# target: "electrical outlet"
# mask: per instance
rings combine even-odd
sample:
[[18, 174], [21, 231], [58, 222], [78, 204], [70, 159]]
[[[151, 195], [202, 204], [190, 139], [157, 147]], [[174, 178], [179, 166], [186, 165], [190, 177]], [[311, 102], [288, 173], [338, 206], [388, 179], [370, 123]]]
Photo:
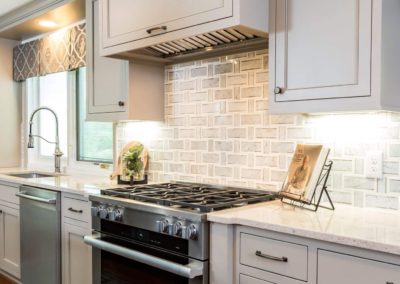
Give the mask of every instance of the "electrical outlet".
[[366, 169], [365, 170], [365, 174], [367, 178], [374, 178], [381, 179], [383, 176], [383, 153], [381, 152], [369, 152], [371, 153], [367, 153], [365, 165]]

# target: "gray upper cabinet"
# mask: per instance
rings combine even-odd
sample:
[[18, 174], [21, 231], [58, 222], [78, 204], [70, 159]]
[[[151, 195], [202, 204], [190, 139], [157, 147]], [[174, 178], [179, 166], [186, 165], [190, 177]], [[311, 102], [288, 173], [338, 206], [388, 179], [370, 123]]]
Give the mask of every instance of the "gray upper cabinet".
[[106, 58], [99, 55], [99, 29], [97, 24], [98, 20], [99, 5], [98, 1], [86, 0], [87, 36], [87, 119], [97, 121], [111, 121], [126, 118], [129, 90], [129, 63], [124, 60]]
[[[304, 1], [289, 0], [287, 1], [277, 1], [276, 12], [278, 16], [276, 20], [276, 48], [275, 52], [276, 64], [276, 72], [275, 85], [283, 90], [285, 96], [275, 95], [276, 101], [283, 101], [319, 99], [348, 96], [370, 96], [370, 83], [371, 28], [371, 19], [372, 0], [365, 1], [351, 0], [322, 1], [318, 0], [305, 0], [308, 4], [304, 5]], [[312, 6], [313, 11], [309, 13]]]
[[87, 48], [87, 120], [94, 121], [142, 120], [147, 120], [162, 121], [164, 117], [164, 66], [147, 65], [136, 62], [129, 62], [125, 60], [103, 57], [100, 55], [101, 43], [99, 25], [98, 26], [101, 1], [86, 0]]
[[[400, 40], [396, 35], [400, 20], [400, 2], [392, 0], [387, 1], [377, 0], [344, 0], [330, 1], [308, 0], [301, 1], [291, 0], [270, 0], [270, 112], [318, 112], [327, 111], [399, 109], [400, 102], [391, 95], [391, 91], [399, 88], [398, 80], [391, 80], [387, 77], [383, 78], [380, 74], [387, 73], [400, 75], [400, 68], [393, 63], [400, 61], [398, 54], [395, 50], [400, 48]], [[385, 61], [385, 57], [392, 60]], [[386, 37], [391, 40], [386, 41]]]
[[104, 48], [153, 36], [159, 33], [166, 33], [220, 19], [232, 16], [233, 11], [232, 4], [232, 0], [204, 0], [200, 1], [196, 0], [154, 0], [150, 1], [132, 0], [102, 0], [102, 22], [103, 36], [102, 43]]

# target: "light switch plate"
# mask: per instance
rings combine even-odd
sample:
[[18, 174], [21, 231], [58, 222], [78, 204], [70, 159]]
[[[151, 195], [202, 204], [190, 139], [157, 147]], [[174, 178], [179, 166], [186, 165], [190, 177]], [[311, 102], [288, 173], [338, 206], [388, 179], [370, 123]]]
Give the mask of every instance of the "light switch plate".
[[369, 152], [371, 153], [367, 153], [365, 165], [366, 169], [365, 168], [366, 177], [369, 178], [375, 178], [379, 179], [383, 178], [383, 153], [381, 152]]

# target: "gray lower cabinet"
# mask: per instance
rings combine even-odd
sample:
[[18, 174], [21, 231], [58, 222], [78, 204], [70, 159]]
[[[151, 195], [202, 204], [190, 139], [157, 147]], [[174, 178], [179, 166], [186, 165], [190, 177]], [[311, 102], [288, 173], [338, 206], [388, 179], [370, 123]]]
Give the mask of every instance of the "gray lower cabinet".
[[245, 226], [211, 223], [210, 250], [210, 284], [224, 283], [247, 284], [352, 284], [400, 284], [400, 256], [381, 252], [312, 239]]
[[64, 223], [63, 226], [63, 282], [65, 284], [82, 284], [91, 283], [91, 251], [90, 247], [86, 245], [83, 241], [83, 236], [90, 234], [90, 229], [82, 228], [72, 224]]
[[0, 269], [10, 275], [20, 280], [21, 272], [20, 245], [20, 219], [19, 200], [15, 195], [18, 191], [19, 185], [8, 183], [0, 183]]
[[91, 234], [90, 203], [87, 198], [77, 195], [64, 193], [62, 196], [62, 273], [62, 284], [85, 284], [92, 283], [92, 251], [90, 246], [86, 245], [83, 241], [83, 236]]
[[20, 262], [20, 223], [19, 208], [10, 204], [3, 205], [3, 203], [0, 203], [0, 268], [11, 275], [17, 278], [20, 278], [20, 269], [21, 271]]
[[375, 284], [379, 283], [386, 284], [400, 284], [400, 266], [374, 260], [328, 251], [319, 248], [318, 253], [318, 277], [317, 284], [335, 284], [339, 283], [344, 284], [352, 284], [356, 283], [369, 284]]

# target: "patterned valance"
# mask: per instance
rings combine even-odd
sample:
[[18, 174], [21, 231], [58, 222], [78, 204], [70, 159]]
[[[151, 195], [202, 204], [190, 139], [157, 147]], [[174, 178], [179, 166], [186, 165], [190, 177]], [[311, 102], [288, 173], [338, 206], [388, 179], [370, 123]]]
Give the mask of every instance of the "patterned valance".
[[14, 64], [13, 76], [15, 81], [23, 81], [31, 77], [35, 77], [65, 71], [72, 70], [86, 65], [86, 39], [85, 24], [81, 24], [70, 29], [60, 31], [49, 35], [43, 38], [16, 46], [13, 53], [13, 66]]

